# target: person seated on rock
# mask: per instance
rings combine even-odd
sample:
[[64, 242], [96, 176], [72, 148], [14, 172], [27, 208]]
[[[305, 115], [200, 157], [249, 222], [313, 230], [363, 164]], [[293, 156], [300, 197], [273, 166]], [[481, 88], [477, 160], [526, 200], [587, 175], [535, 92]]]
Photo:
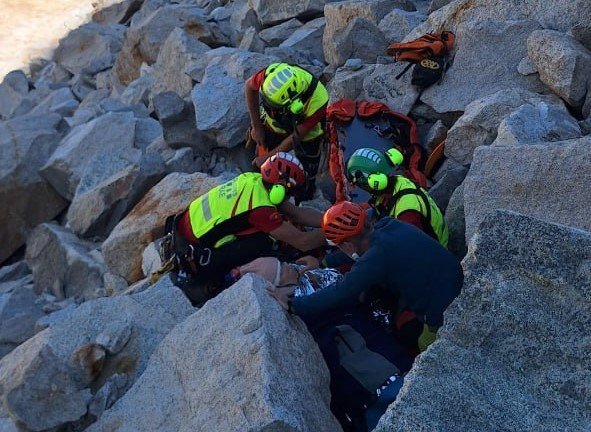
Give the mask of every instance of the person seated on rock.
[[305, 173], [299, 159], [288, 153], [280, 152], [268, 158], [262, 165], [259, 173], [244, 173], [231, 180], [212, 189], [192, 202], [186, 211], [168, 218], [166, 230], [171, 241], [169, 249], [180, 272], [189, 276], [187, 281], [178, 283], [194, 304], [202, 303], [215, 294], [223, 282], [224, 275], [235, 267], [246, 263], [257, 257], [279, 254], [278, 242], [288, 245], [302, 252], [307, 252], [325, 245], [325, 240], [322, 231], [318, 230], [303, 232], [290, 222], [306, 227], [320, 227], [322, 213], [308, 208], [297, 207], [286, 199], [305, 183]]
[[374, 290], [379, 290], [398, 299], [398, 304], [414, 312], [424, 325], [417, 341], [418, 348], [422, 351], [434, 341], [437, 330], [443, 323], [443, 312], [459, 293], [463, 282], [463, 273], [458, 259], [433, 239], [411, 225], [386, 216], [374, 225], [367, 220], [366, 213], [360, 205], [345, 201], [332, 206], [323, 216], [322, 229], [328, 242], [336, 245], [356, 262], [340, 282], [306, 297], [291, 298], [284, 292], [271, 287], [269, 291], [285, 309], [302, 317], [321, 315], [331, 310], [358, 304], [360, 297]]
[[347, 162], [346, 173], [350, 183], [370, 193], [372, 197], [369, 203], [375, 211], [374, 216], [378, 218], [385, 216], [389, 216], [413, 225], [438, 241], [442, 246], [447, 247], [449, 234], [445, 220], [441, 211], [427, 191], [421, 188], [409, 179], [399, 174], [395, 174], [395, 167], [402, 165], [403, 154], [394, 148], [384, 152], [370, 148], [360, 148], [353, 153]]
[[296, 200], [311, 200], [315, 190], [315, 177], [319, 168], [322, 145], [324, 141], [324, 122], [326, 115], [326, 108], [329, 98], [326, 88], [309, 72], [301, 67], [284, 63], [273, 63], [251, 76], [245, 84], [245, 96], [251, 123], [247, 145], [253, 142], [257, 144], [257, 155], [252, 163], [258, 167], [271, 155], [292, 150], [301, 161], [308, 176], [306, 186]]

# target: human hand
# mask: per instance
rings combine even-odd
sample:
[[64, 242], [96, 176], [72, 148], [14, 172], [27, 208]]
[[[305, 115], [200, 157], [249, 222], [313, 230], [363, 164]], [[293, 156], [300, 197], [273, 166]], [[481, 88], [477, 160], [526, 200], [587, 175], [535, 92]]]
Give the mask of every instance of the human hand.
[[307, 255], [296, 260], [296, 264], [303, 265], [305, 266], [304, 270], [309, 270], [318, 269], [320, 266], [320, 261], [316, 258], [312, 256], [308, 255]]
[[263, 163], [267, 160], [268, 156], [264, 155], [266, 156], [259, 156], [255, 157], [252, 161], [252, 165], [258, 168], [260, 168]]
[[265, 146], [265, 131], [263, 126], [259, 125], [251, 125], [251, 137], [254, 142], [260, 146], [263, 147]]

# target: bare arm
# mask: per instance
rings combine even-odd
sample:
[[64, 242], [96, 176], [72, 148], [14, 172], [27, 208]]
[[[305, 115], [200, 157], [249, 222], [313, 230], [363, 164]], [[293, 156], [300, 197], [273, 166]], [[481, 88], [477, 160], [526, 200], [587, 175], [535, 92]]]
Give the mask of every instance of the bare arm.
[[259, 97], [258, 92], [252, 88], [250, 84], [250, 80], [246, 81], [244, 89], [246, 102], [247, 107], [250, 118], [251, 124], [254, 128], [261, 128], [263, 127], [262, 123], [260, 119], [259, 104]]
[[280, 212], [284, 215], [288, 217], [289, 220], [297, 224], [308, 227], [320, 228], [322, 223], [323, 213], [310, 208], [300, 207], [296, 206], [289, 201], [285, 201], [279, 208]]
[[300, 231], [291, 224], [285, 221], [280, 227], [270, 232], [271, 236], [278, 240], [288, 244], [303, 252], [312, 250], [322, 246], [325, 244], [325, 238], [322, 232], [319, 230], [307, 232]]
[[[279, 152], [287, 152], [293, 149], [294, 146], [295, 134], [290, 134], [273, 150], [270, 153], [270, 155], [275, 154]], [[302, 125], [296, 126], [298, 136], [303, 137], [307, 135], [311, 128]]]

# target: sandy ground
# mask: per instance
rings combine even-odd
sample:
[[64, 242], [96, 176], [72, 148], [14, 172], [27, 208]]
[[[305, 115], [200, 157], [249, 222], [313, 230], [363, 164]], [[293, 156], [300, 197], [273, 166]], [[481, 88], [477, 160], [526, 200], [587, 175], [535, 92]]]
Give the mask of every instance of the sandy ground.
[[0, 80], [8, 72], [14, 69], [26, 67], [30, 59], [38, 57], [48, 58], [60, 39], [69, 32], [90, 19], [93, 9], [117, 2], [113, 0], [0, 0]]

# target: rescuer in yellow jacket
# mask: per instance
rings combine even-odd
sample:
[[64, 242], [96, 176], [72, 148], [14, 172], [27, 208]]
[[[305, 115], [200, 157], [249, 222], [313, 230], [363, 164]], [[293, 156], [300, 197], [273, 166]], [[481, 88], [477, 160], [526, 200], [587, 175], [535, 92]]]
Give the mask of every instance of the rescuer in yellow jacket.
[[309, 251], [324, 245], [324, 237], [321, 230], [303, 232], [284, 219], [303, 226], [320, 227], [322, 214], [315, 210], [294, 206], [286, 198], [305, 183], [305, 173], [299, 160], [289, 153], [279, 153], [267, 159], [260, 169], [260, 173], [244, 173], [231, 180], [212, 189], [207, 193], [195, 199], [186, 211], [175, 217], [176, 249], [181, 270], [191, 276], [192, 281], [183, 288], [191, 300], [199, 304], [203, 299], [203, 292], [191, 292], [195, 284], [208, 283], [219, 285], [223, 278], [231, 269], [249, 262], [258, 257], [277, 255], [277, 241], [285, 243], [303, 252]]
[[285, 63], [273, 63], [258, 72], [248, 79], [245, 86], [245, 96], [251, 122], [250, 136], [257, 145], [257, 156], [253, 161], [254, 165], [259, 166], [270, 156], [277, 153], [293, 150], [302, 163], [307, 175], [306, 186], [298, 199], [304, 200], [312, 198], [315, 188], [315, 177], [318, 171], [324, 134], [324, 123], [329, 96], [327, 90], [319, 80], [306, 70], [298, 66]]

